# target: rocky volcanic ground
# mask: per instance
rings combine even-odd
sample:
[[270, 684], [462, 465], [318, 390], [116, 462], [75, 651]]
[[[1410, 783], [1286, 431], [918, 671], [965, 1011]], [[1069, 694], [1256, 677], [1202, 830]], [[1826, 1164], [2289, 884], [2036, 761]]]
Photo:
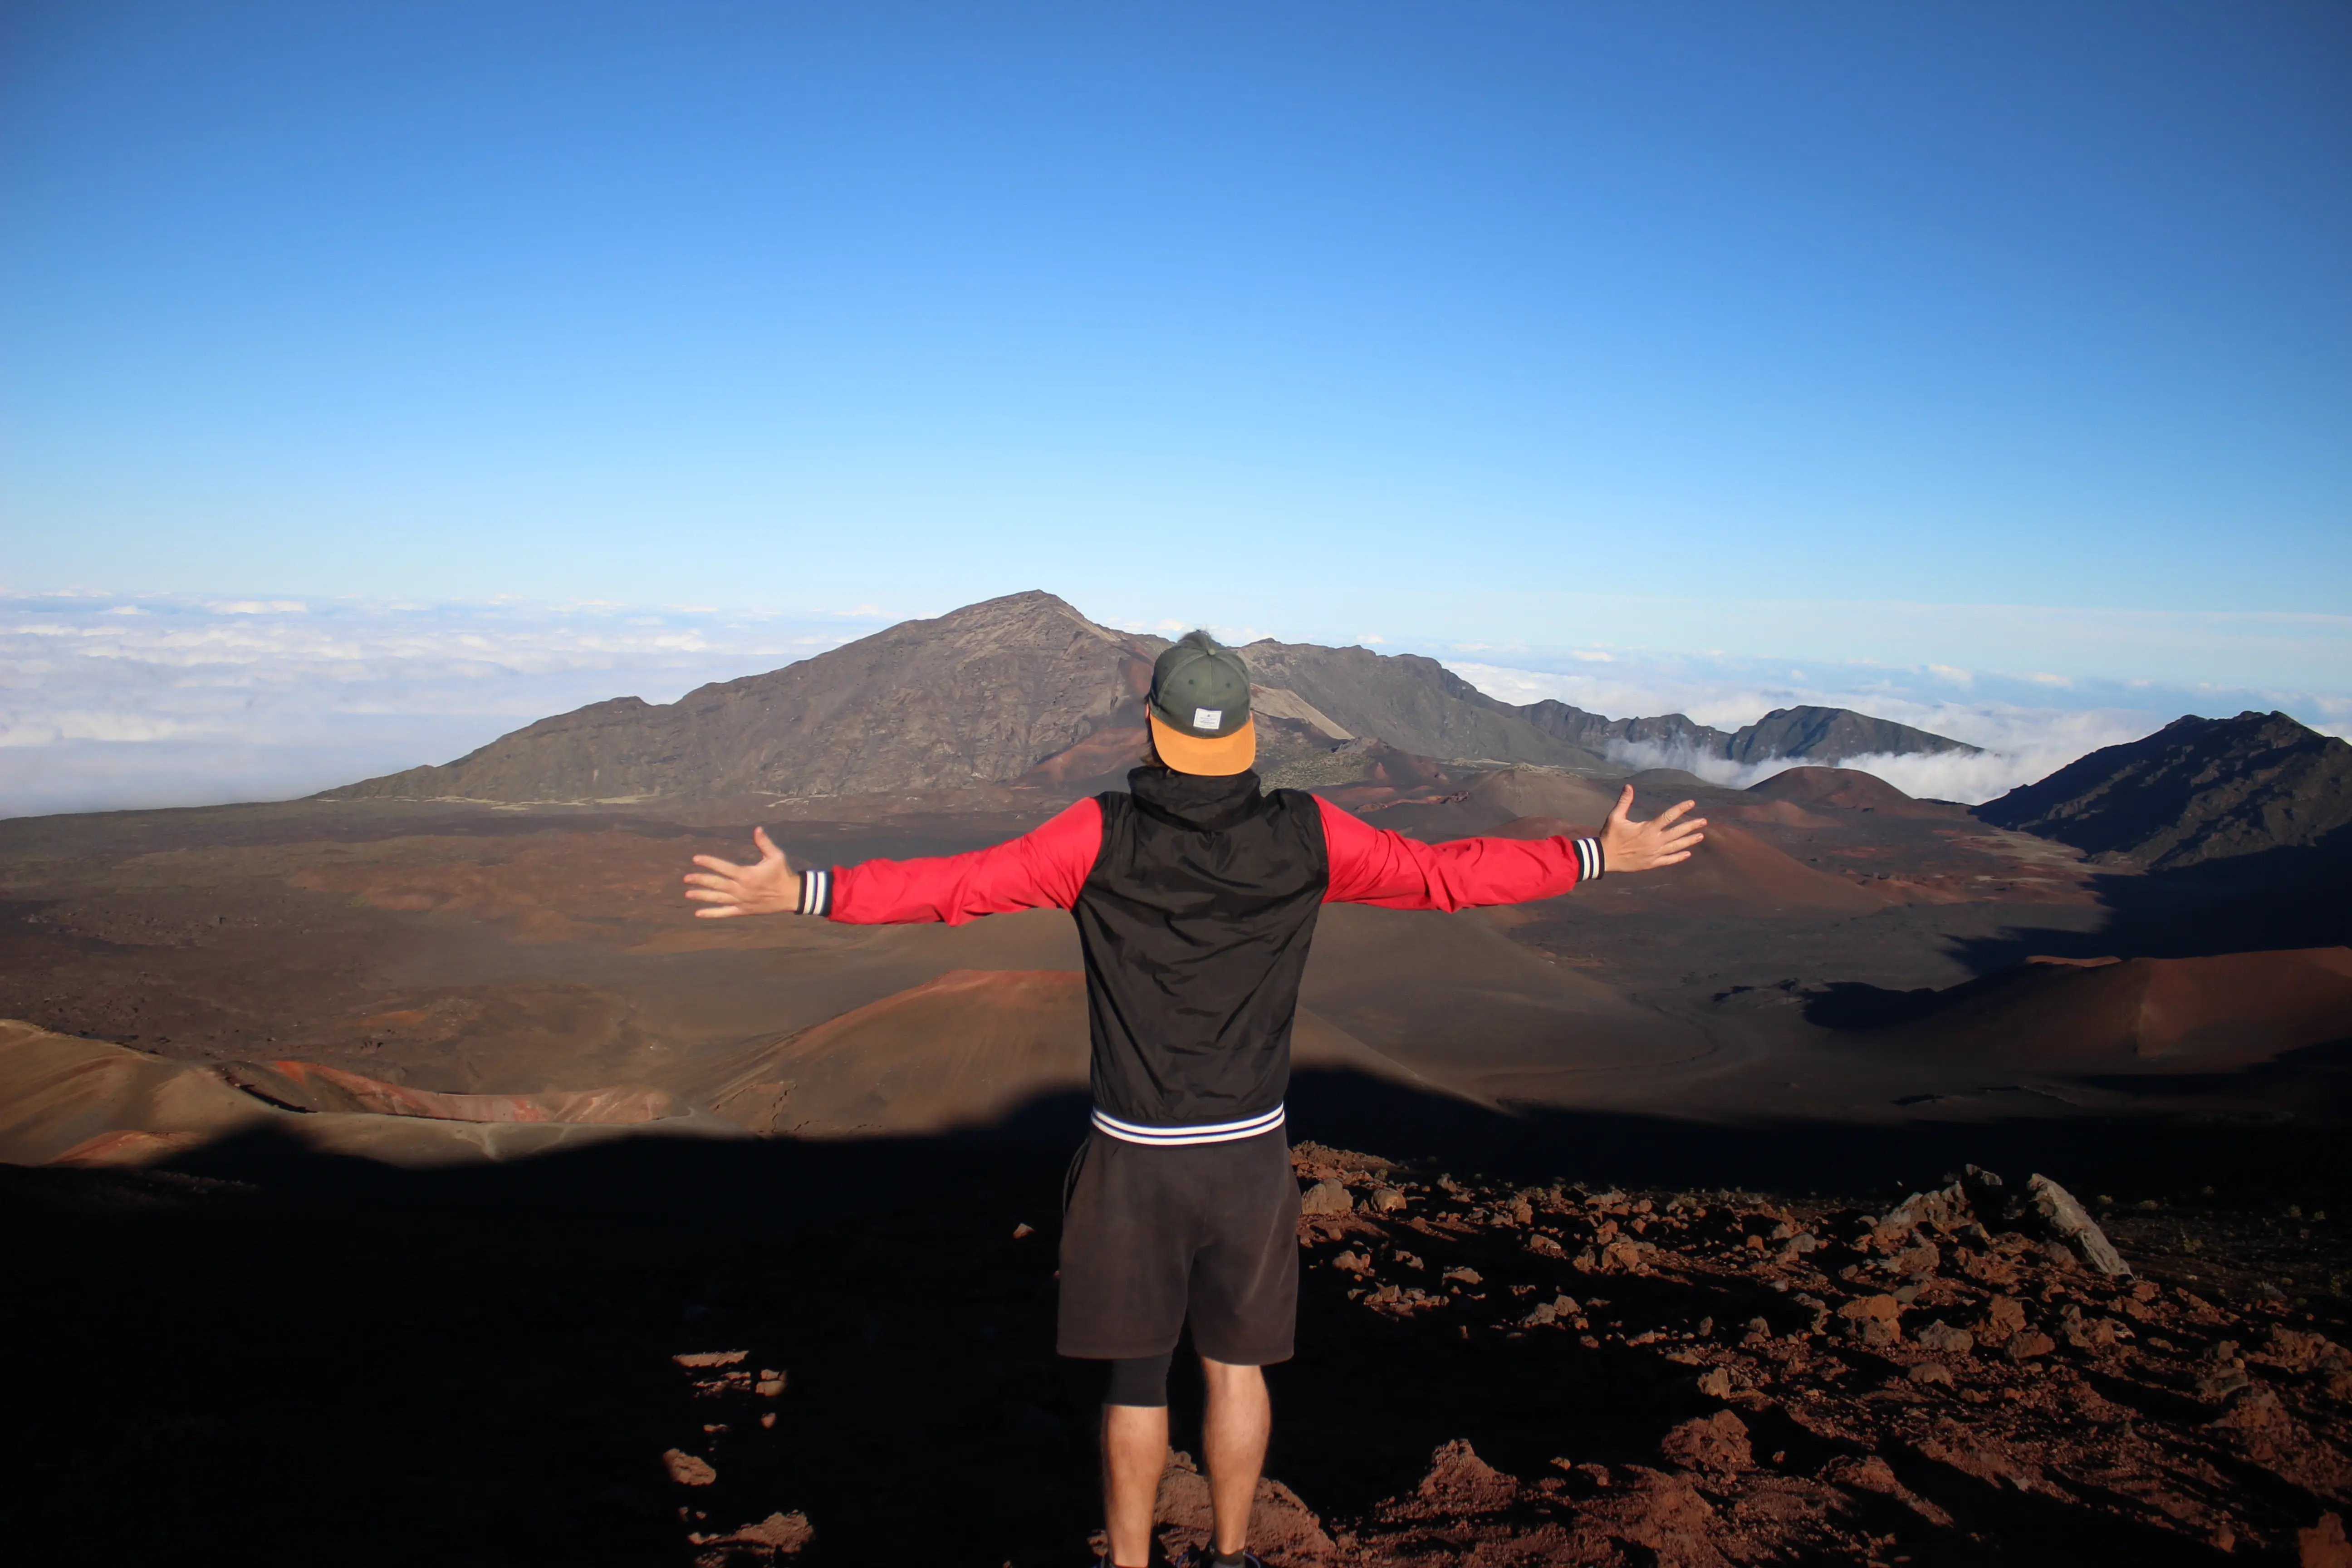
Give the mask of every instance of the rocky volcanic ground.
[[[5, 1171], [16, 1287], [5, 1296], [9, 1475], [0, 1533], [43, 1561], [413, 1563], [1085, 1563], [1097, 1374], [1051, 1354], [1056, 1149], [941, 1140], [838, 1144], [646, 1139], [503, 1167], [403, 1173], [247, 1141], [191, 1155], [177, 1171]], [[2053, 1226], [2019, 1172], [1878, 1199], [1486, 1178], [1306, 1143], [1295, 1152], [1306, 1202], [1301, 1357], [1272, 1373], [1279, 1415], [1258, 1543], [1273, 1564], [2344, 1562], [2330, 1520], [2352, 1510], [2352, 1391], [2340, 1171], [2305, 1159], [2286, 1188], [2082, 1194], [2131, 1274], [2101, 1273], [2097, 1241]], [[1181, 1458], [1162, 1492], [1164, 1537], [1178, 1551], [1201, 1540], [1205, 1489]], [[1196, 1441], [1195, 1390], [1178, 1376], [1178, 1444]], [[2209, 1152], [2185, 1146], [2177, 1181], [2194, 1181]]]

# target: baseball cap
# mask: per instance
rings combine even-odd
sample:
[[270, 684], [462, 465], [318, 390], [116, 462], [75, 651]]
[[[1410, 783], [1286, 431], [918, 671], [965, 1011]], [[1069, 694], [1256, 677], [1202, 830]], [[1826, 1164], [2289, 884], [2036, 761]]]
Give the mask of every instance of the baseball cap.
[[1220, 646], [1204, 631], [1193, 631], [1163, 651], [1157, 659], [1146, 713], [1157, 752], [1167, 767], [1181, 773], [1215, 776], [1238, 774], [1251, 768], [1255, 759], [1255, 736], [1250, 708], [1251, 679], [1246, 666], [1238, 655]]

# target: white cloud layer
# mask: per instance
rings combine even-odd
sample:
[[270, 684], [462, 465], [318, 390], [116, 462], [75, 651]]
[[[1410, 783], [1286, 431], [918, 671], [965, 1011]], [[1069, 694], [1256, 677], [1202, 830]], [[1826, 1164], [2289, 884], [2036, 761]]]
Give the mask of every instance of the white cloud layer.
[[83, 595], [0, 595], [0, 816], [287, 798], [419, 763], [447, 761], [530, 721], [622, 694], [666, 702], [701, 684], [770, 669], [877, 629], [872, 614], [773, 616], [605, 605], [428, 605]]
[[[445, 762], [535, 719], [624, 694], [666, 702], [703, 683], [765, 671], [879, 628], [876, 609], [770, 615], [616, 605], [435, 604], [84, 595], [0, 595], [0, 816], [289, 798], [423, 763]], [[2145, 734], [2181, 713], [2280, 707], [2317, 728], [2352, 737], [2352, 698], [2079, 680], [2062, 689], [2022, 675], [1929, 664], [1912, 668], [1660, 655], [1586, 646], [1552, 651], [1398, 644], [1438, 658], [1488, 693], [1519, 703], [1550, 696], [1612, 717], [1679, 712], [1727, 731], [1799, 702], [1848, 707], [1986, 747], [1979, 758], [1888, 757], [1855, 761], [1910, 794], [1974, 802], [2042, 775], [2092, 749]], [[1646, 752], [1624, 755], [1638, 765], [1676, 765], [1719, 783], [1745, 786], [1778, 770]]]
[[[2092, 751], [2143, 737], [2187, 712], [2221, 717], [2250, 709], [2284, 710], [2321, 731], [2352, 738], [2352, 699], [2321, 694], [2079, 680], [2053, 686], [2048, 677], [1928, 665], [1911, 669], [1845, 665], [1809, 673], [1771, 661], [1621, 653], [1604, 674], [1583, 668], [1533, 668], [1448, 659], [1449, 668], [1491, 695], [1520, 704], [1549, 697], [1611, 717], [1680, 712], [1719, 730], [1736, 730], [1779, 708], [1806, 705], [1846, 708], [1982, 747], [1979, 755], [1884, 755], [1850, 758], [1839, 765], [1872, 773], [1912, 795], [1976, 804], [2043, 777]], [[1802, 762], [1782, 758], [1746, 765], [1661, 745], [1620, 746], [1612, 754], [1635, 767], [1675, 767], [1727, 787], [1748, 787]], [[2060, 692], [2077, 700], [2074, 706], [2050, 705]], [[1558, 655], [1558, 661], [1581, 661], [1580, 653]]]

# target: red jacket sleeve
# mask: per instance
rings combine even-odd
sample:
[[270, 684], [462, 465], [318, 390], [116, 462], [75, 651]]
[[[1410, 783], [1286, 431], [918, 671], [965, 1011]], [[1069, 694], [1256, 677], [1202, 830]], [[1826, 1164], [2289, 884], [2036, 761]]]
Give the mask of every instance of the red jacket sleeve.
[[1432, 845], [1375, 827], [1318, 796], [1330, 869], [1325, 902], [1356, 902], [1397, 909], [1453, 910], [1471, 907], [1522, 902], [1555, 897], [1602, 873], [1597, 839], [1557, 837], [1538, 840], [1475, 837]]
[[1028, 834], [992, 847], [954, 856], [903, 860], [877, 859], [811, 876], [830, 879], [829, 889], [820, 885], [814, 895], [820, 911], [843, 923], [964, 923], [984, 915], [1040, 907], [1072, 908], [1098, 856], [1102, 836], [1102, 807], [1092, 798], [1079, 801]]

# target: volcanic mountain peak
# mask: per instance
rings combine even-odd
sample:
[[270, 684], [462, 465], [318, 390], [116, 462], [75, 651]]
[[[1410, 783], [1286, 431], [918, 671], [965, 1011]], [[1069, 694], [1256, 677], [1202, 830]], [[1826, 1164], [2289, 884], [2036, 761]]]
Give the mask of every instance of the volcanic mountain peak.
[[[326, 793], [322, 798], [465, 799], [502, 802], [603, 802], [765, 793], [801, 797], [963, 788], [1013, 783], [1077, 791], [1116, 781], [1141, 752], [1143, 696], [1162, 639], [1102, 627], [1055, 595], [1034, 590], [985, 601], [933, 619], [910, 621], [772, 672], [703, 687], [666, 706], [622, 697], [535, 722], [442, 767], [420, 767]], [[1276, 783], [1311, 785], [1360, 777], [1361, 757], [1335, 758], [1332, 747], [1379, 747], [1423, 758], [1540, 764], [1601, 773], [1622, 773], [1599, 748], [1614, 738], [1688, 742], [1712, 755], [1761, 756], [1780, 739], [1814, 761], [1878, 751], [1966, 750], [1957, 742], [1840, 710], [1789, 709], [1730, 737], [1683, 719], [1609, 721], [1551, 701], [1521, 708], [1486, 695], [1432, 658], [1264, 640], [1244, 648], [1256, 679], [1263, 773]]]
[[667, 706], [619, 698], [534, 723], [445, 766], [414, 769], [329, 793], [331, 797], [456, 797], [503, 801], [578, 801], [760, 792], [808, 796], [959, 786], [1008, 781], [1114, 722], [1134, 726], [1160, 641], [1103, 628], [1050, 593], [1027, 592], [974, 604], [936, 619], [910, 621], [774, 671], [698, 689]]
[[2100, 749], [2046, 777], [1976, 809], [1981, 820], [2074, 845], [2101, 861], [2168, 869], [2281, 848], [2311, 847], [2352, 829], [2352, 744], [2312, 731], [2284, 713], [2247, 711], [2229, 720], [2185, 716], [2143, 740]]

